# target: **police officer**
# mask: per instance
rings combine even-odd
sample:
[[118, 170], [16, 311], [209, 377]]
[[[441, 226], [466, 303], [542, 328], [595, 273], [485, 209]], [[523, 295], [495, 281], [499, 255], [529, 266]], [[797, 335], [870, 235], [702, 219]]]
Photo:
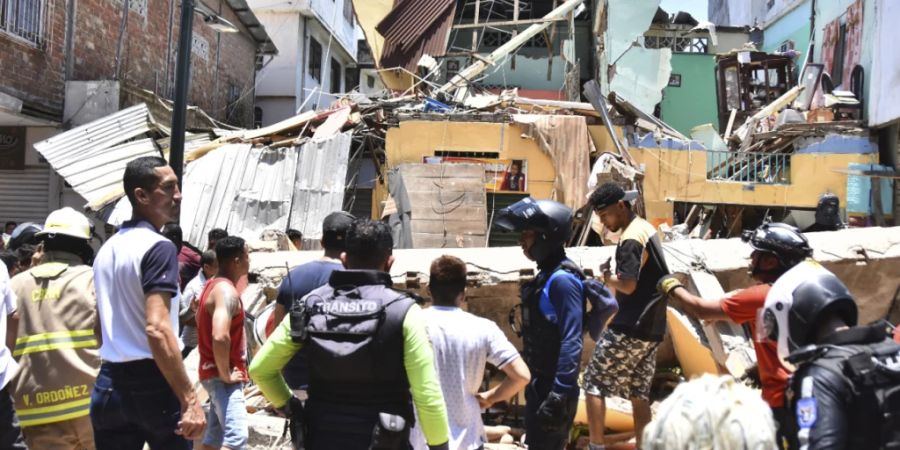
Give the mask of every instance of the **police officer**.
[[796, 415], [800, 449], [864, 449], [897, 448], [900, 444], [900, 346], [891, 340], [887, 322], [877, 322], [868, 326], [856, 326], [858, 313], [854, 299], [844, 284], [831, 273], [823, 272], [801, 282], [788, 299], [768, 298], [763, 313], [762, 324], [768, 339], [787, 344], [778, 346], [779, 356], [797, 368], [791, 379], [787, 397]]
[[551, 450], [561, 449], [566, 445], [579, 398], [579, 388], [577, 381], [583, 345], [582, 324], [584, 309], [584, 294], [578, 266], [566, 257], [564, 246], [571, 234], [573, 213], [571, 209], [555, 201], [533, 199], [529, 197], [499, 211], [495, 222], [502, 230], [522, 232], [519, 241], [526, 256], [538, 264], [539, 274], [521, 287], [522, 313], [522, 332], [525, 360], [532, 374], [532, 378], [526, 390], [526, 444], [532, 448]]
[[14, 356], [19, 359], [21, 370], [15, 381], [14, 399], [27, 444], [30, 448], [77, 449], [94, 449], [93, 431], [89, 414], [90, 396], [100, 365], [97, 333], [96, 304], [91, 263], [94, 253], [89, 243], [91, 236], [90, 221], [82, 214], [67, 206], [48, 215], [43, 231], [36, 232], [35, 238], [43, 244], [44, 253], [40, 264], [12, 278], [12, 288], [19, 300], [18, 309], [20, 318]]
[[[414, 419], [413, 406], [414, 402], [428, 446], [433, 449], [448, 449], [449, 427], [442, 393], [433, 363], [433, 355], [420, 308], [408, 294], [394, 290], [389, 271], [393, 262], [391, 230], [386, 223], [357, 218], [346, 232], [345, 249], [340, 259], [346, 269], [333, 272], [327, 284], [310, 292], [272, 334], [254, 358], [249, 373], [268, 400], [284, 414], [297, 418], [302, 416], [306, 423], [306, 448], [316, 450], [408, 449], [409, 432]], [[309, 369], [308, 400], [301, 411], [300, 401], [293, 397], [282, 375], [282, 368], [301, 347], [308, 347]]]

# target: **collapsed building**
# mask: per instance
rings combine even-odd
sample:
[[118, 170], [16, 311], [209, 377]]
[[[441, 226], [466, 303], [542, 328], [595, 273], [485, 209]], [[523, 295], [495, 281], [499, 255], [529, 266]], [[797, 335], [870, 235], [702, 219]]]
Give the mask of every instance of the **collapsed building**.
[[[518, 346], [522, 344], [508, 323], [509, 312], [518, 301], [518, 284], [534, 275], [534, 267], [516, 247], [516, 234], [495, 232], [492, 219], [498, 210], [527, 196], [559, 200], [578, 212], [569, 255], [590, 273], [613, 254], [616, 236], [605, 231], [584, 203], [593, 186], [612, 180], [642, 192], [636, 208], [670, 240], [664, 244], [668, 267], [684, 276], [692, 290], [710, 298], [752, 283], [745, 272], [750, 249], [733, 236], [766, 220], [788, 220], [806, 229], [816, 225], [815, 211], [824, 195], [836, 198], [841, 221], [854, 225], [885, 225], [893, 217], [889, 201], [891, 170], [880, 164], [877, 140], [851, 110], [849, 96], [829, 101], [813, 65], [807, 65], [795, 83], [790, 57], [757, 52], [752, 48], [717, 49], [715, 83], [718, 132], [712, 123], [681, 132], [653, 113], [671, 79], [672, 47], [703, 38], [712, 44], [726, 34], [677, 14], [670, 19], [656, 6], [611, 0], [585, 10], [582, 0], [568, 0], [541, 11], [534, 2], [428, 0], [426, 7], [407, 2], [354, 1], [376, 67], [369, 72], [386, 90], [368, 95], [348, 93], [325, 109], [307, 112], [254, 131], [196, 124], [187, 136], [181, 221], [186, 240], [203, 248], [208, 230], [219, 227], [253, 241], [250, 287], [242, 294], [251, 315], [263, 318], [287, 269], [320, 256], [317, 252], [287, 252], [286, 240], [261, 238], [293, 227], [303, 232], [306, 249], [317, 248], [324, 216], [339, 209], [390, 222], [395, 232], [396, 260], [391, 274], [397, 287], [424, 292], [429, 261], [444, 253], [458, 256], [469, 264], [469, 309], [496, 322]], [[120, 183], [126, 162], [143, 155], [168, 155], [168, 130], [148, 105], [137, 105], [36, 144], [35, 148], [81, 196], [100, 221], [114, 226], [131, 216]], [[885, 318], [898, 323], [900, 228], [870, 228], [809, 234], [816, 257], [843, 280], [858, 298], [863, 321]], [[658, 389], [703, 373], [741, 375], [755, 358], [743, 329], [725, 324], [699, 324], [670, 306], [668, 337], [659, 355]], [[534, 71], [539, 64], [550, 90], [490, 82], [512, 72]], [[631, 438], [630, 411], [615, 406], [606, 424], [623, 439]], [[597, 40], [587, 53], [597, 54], [594, 66], [580, 63], [574, 37], [583, 32]], [[530, 53], [517, 53], [540, 36], [546, 48]]]

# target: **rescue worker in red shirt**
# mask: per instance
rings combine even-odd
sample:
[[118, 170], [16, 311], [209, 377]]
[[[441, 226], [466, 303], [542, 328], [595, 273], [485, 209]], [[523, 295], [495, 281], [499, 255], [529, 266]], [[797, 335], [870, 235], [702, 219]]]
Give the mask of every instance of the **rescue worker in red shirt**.
[[782, 366], [778, 357], [776, 344], [770, 341], [757, 341], [755, 329], [758, 311], [762, 309], [772, 284], [787, 271], [813, 254], [807, 240], [797, 228], [783, 223], [767, 223], [752, 231], [745, 231], [741, 239], [753, 248], [749, 269], [751, 277], [760, 284], [727, 294], [724, 299], [706, 299], [690, 294], [673, 275], [663, 276], [658, 285], [660, 291], [679, 301], [686, 312], [702, 320], [731, 320], [739, 324], [748, 324], [753, 335], [763, 399], [770, 405], [778, 427], [778, 443], [784, 449], [786, 444], [795, 449], [796, 434], [792, 432], [793, 416], [785, 404], [784, 391], [788, 383], [790, 372]]

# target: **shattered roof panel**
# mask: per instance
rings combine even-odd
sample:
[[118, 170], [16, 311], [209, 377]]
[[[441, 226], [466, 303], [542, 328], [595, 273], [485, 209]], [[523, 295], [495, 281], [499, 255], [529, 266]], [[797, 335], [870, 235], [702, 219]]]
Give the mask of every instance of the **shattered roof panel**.
[[111, 200], [123, 194], [122, 179], [126, 164], [137, 157], [148, 156], [162, 156], [152, 139], [130, 140], [143, 135], [152, 129], [152, 121], [146, 104], [139, 104], [37, 143], [33, 146], [73, 188], [79, 194], [87, 200], [92, 207], [105, 200]]
[[456, 6], [455, 0], [398, 0], [385, 18], [375, 28], [385, 39], [384, 47], [380, 60], [382, 68], [402, 67], [414, 72], [419, 59], [424, 53], [433, 56], [440, 56], [445, 53]]
[[296, 151], [292, 148], [253, 147], [249, 144], [230, 144], [217, 149], [187, 166], [184, 176], [184, 184], [180, 218], [184, 228], [184, 238], [202, 248], [206, 246], [206, 234], [213, 228], [222, 228], [235, 235], [253, 234], [255, 238], [266, 225], [284, 230], [291, 203], [291, 182], [297, 164]]
[[335, 134], [327, 139], [310, 141], [301, 147], [294, 188], [294, 195], [289, 226], [303, 232], [304, 240], [318, 241], [322, 235], [322, 223], [325, 217], [332, 212], [341, 210], [343, 205], [350, 148], [352, 141], [352, 131]]

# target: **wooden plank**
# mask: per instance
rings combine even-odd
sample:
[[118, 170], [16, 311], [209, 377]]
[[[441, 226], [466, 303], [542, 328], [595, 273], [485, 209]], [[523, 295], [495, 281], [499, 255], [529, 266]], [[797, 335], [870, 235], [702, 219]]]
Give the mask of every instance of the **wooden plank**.
[[411, 223], [412, 233], [441, 234], [445, 232], [452, 234], [475, 235], [486, 235], [486, 230], [487, 226], [486, 221], [482, 220], [454, 220], [450, 221], [434, 220], [412, 220]]
[[727, 141], [731, 134], [733, 129], [734, 122], [736, 117], [737, 109], [732, 109], [729, 118], [725, 132], [722, 138]]
[[400, 165], [400, 171], [405, 180], [409, 178], [471, 178], [484, 179], [484, 167], [479, 164], [428, 164], [410, 163]]
[[413, 244], [415, 248], [463, 248], [486, 247], [487, 243], [486, 237], [482, 235], [483, 236], [440, 234], [412, 233]]
[[[747, 346], [751, 345], [746, 336], [743, 329], [738, 325], [729, 321], [718, 321], [714, 322], [703, 322], [703, 329], [708, 339], [713, 356], [717, 363], [724, 367], [734, 364], [728, 364], [728, 355], [723, 344], [722, 336], [730, 336], [731, 338], [742, 339]], [[691, 283], [700, 297], [710, 299], [720, 299], [725, 297], [725, 292], [714, 275], [704, 271], [693, 271], [689, 273]], [[742, 372], [737, 374], [732, 373], [733, 376], [741, 376]]]
[[421, 208], [432, 209], [439, 211], [448, 211], [460, 206], [477, 206], [484, 207], [486, 204], [486, 197], [483, 190], [480, 192], [441, 191], [427, 192], [407, 192], [414, 212]]
[[[437, 192], [441, 191], [446, 192], [453, 191], [458, 192], [462, 191], [471, 192], [484, 189], [485, 184], [482, 179], [470, 178], [445, 178], [444, 179], [436, 178], [415, 178], [405, 179], [405, 183], [408, 193], [417, 192]], [[413, 181], [411, 184], [409, 180]]]
[[417, 208], [414, 206], [411, 216], [411, 220], [456, 220], [461, 217], [486, 217], [486, 208], [483, 206], [474, 206], [464, 205], [450, 211], [446, 210], [442, 211], [426, 207]]

